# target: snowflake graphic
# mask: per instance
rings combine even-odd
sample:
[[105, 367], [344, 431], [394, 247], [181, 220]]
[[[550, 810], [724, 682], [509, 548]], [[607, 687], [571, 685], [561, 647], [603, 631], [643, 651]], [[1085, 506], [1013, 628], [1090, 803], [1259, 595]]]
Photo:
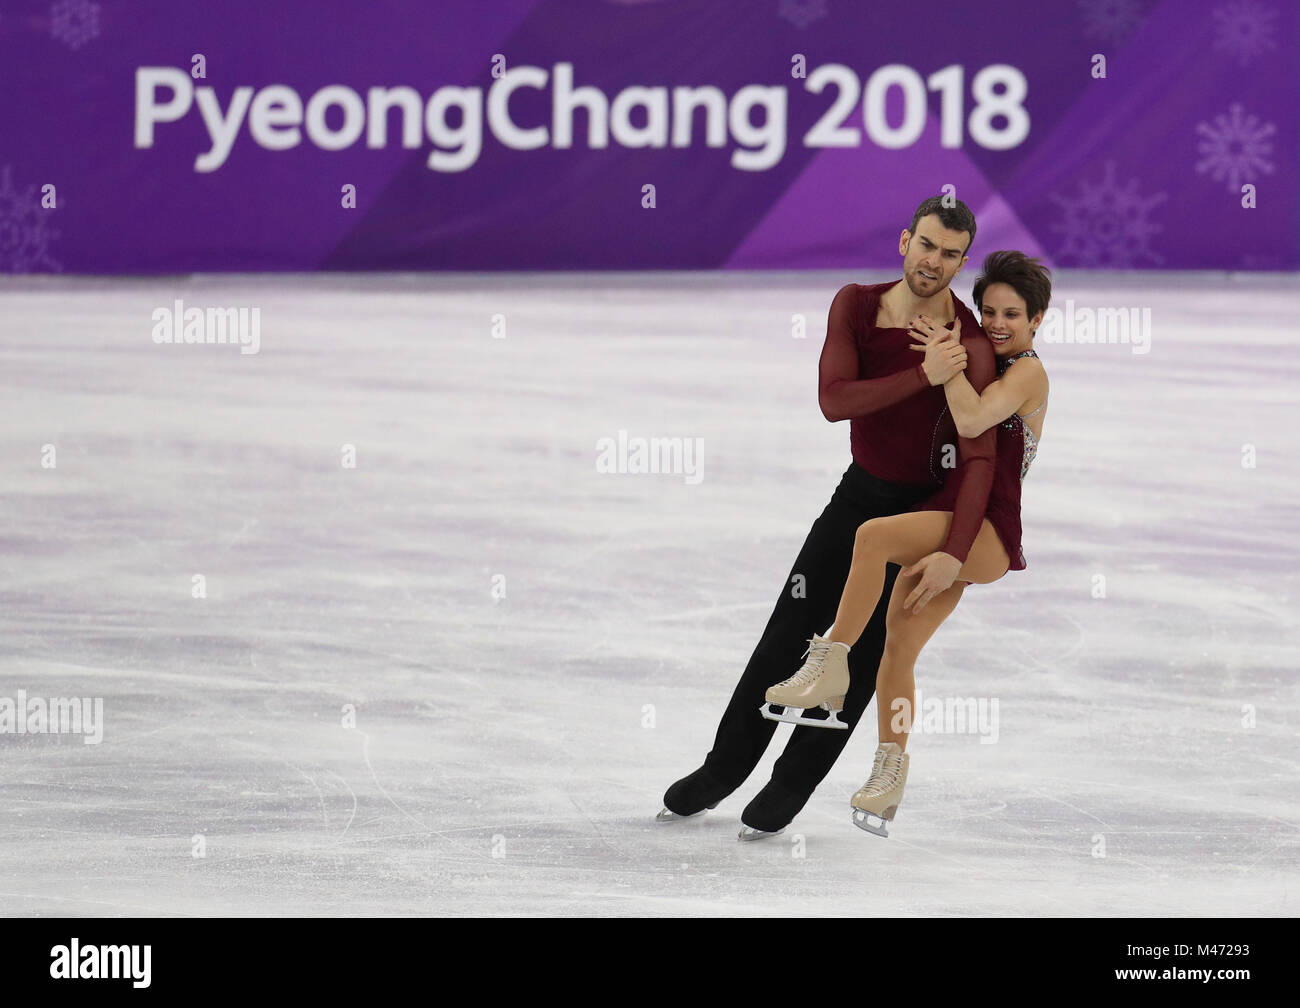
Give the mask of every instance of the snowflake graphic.
[[805, 29], [811, 24], [826, 17], [828, 13], [826, 0], [780, 0], [778, 15], [801, 29]]
[[72, 49], [77, 50], [100, 34], [99, 21], [100, 5], [89, 0], [56, 0], [50, 11], [52, 34], [55, 39], [64, 43]]
[[1168, 197], [1164, 191], [1147, 197], [1138, 194], [1138, 180], [1134, 178], [1122, 186], [1117, 183], [1115, 162], [1106, 162], [1103, 178], [1097, 184], [1082, 180], [1077, 195], [1071, 198], [1052, 195], [1061, 210], [1060, 219], [1052, 225], [1052, 230], [1064, 235], [1064, 243], [1056, 254], [1063, 264], [1068, 260], [1084, 268], [1125, 268], [1135, 266], [1143, 259], [1159, 264], [1163, 258], [1149, 247], [1151, 236], [1163, 229], [1150, 218], [1151, 211]]
[[1267, 158], [1272, 154], [1273, 144], [1269, 139], [1276, 131], [1274, 124], [1261, 122], [1256, 116], [1244, 114], [1240, 104], [1233, 104], [1227, 113], [1216, 116], [1212, 125], [1204, 121], [1197, 124], [1196, 131], [1202, 136], [1197, 148], [1203, 159], [1196, 164], [1196, 171], [1202, 174], [1209, 173], [1215, 181], [1225, 179], [1228, 192], [1239, 193], [1242, 182], [1255, 177], [1260, 173], [1273, 174], [1274, 166]]
[[1276, 49], [1273, 20], [1277, 17], [1277, 11], [1254, 0], [1233, 0], [1216, 8], [1213, 13], [1214, 29], [1214, 48], [1236, 58], [1240, 65], [1247, 66], [1255, 59], [1268, 50]]
[[1083, 27], [1086, 34], [1108, 40], [1121, 41], [1134, 31], [1142, 21], [1143, 12], [1136, 0], [1078, 0], [1078, 6], [1082, 14], [1084, 23]]
[[21, 192], [13, 188], [11, 166], [5, 166], [0, 175], [0, 268], [16, 273], [38, 272], [42, 271], [59, 272], [63, 267], [49, 256], [49, 246], [59, 233], [48, 226], [48, 210], [41, 208], [34, 185]]

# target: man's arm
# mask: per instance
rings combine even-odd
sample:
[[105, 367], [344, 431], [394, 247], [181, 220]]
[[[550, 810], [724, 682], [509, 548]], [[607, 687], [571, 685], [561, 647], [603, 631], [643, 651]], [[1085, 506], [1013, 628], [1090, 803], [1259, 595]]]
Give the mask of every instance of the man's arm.
[[[918, 575], [918, 580], [903, 602], [903, 610], [918, 613], [937, 595], [951, 587], [967, 558], [984, 520], [994, 472], [996, 453], [996, 429], [990, 428], [973, 438], [958, 436], [958, 467], [948, 479], [960, 480], [948, 536], [941, 548], [902, 570], [901, 576]], [[968, 357], [966, 373], [975, 392], [983, 392], [995, 379], [995, 356], [991, 345], [977, 327], [974, 336], [962, 338]]]
[[[958, 467], [949, 478], [960, 481], [948, 537], [941, 550], [964, 563], [983, 522], [994, 471], [996, 447], [996, 430], [990, 427], [975, 437], [958, 436]], [[980, 331], [976, 329], [976, 334], [964, 341], [968, 358], [966, 374], [973, 391], [981, 393], [995, 380], [995, 357], [992, 347]]]
[[860, 364], [852, 329], [853, 313], [858, 297], [855, 284], [848, 284], [841, 288], [833, 300], [828, 319], [827, 334], [819, 364], [819, 406], [828, 421], [834, 422], [871, 413], [892, 405], [939, 382], [930, 382], [923, 363], [899, 372], [873, 379], [858, 379]]

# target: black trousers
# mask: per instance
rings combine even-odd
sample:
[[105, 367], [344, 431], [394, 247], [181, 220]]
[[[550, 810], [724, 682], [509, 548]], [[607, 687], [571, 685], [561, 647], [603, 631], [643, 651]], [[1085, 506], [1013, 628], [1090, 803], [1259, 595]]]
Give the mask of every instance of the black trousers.
[[[829, 503], [813, 525], [786, 580], [772, 614], [723, 715], [705, 767], [732, 791], [741, 785], [759, 762], [778, 724], [759, 714], [766, 690], [796, 673], [813, 634], [824, 634], [833, 623], [850, 567], [857, 528], [871, 518], [899, 514], [930, 495], [935, 487], [900, 486], [877, 479], [854, 462], [846, 470]], [[833, 766], [874, 693], [877, 669], [883, 652], [888, 601], [900, 568], [890, 563], [877, 609], [847, 659], [852, 680], [840, 718], [850, 727], [846, 730], [797, 726], [773, 770], [773, 780], [795, 792], [809, 797]]]

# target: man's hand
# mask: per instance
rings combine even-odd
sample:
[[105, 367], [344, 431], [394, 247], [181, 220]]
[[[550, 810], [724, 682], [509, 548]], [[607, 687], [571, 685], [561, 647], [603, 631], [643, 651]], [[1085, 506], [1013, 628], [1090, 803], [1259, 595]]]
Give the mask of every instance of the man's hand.
[[901, 571], [901, 576], [921, 575], [919, 582], [906, 598], [903, 604], [904, 611], [911, 609], [913, 614], [919, 613], [934, 597], [951, 587], [962, 566], [961, 561], [947, 553], [936, 551]]
[[923, 315], [910, 322], [908, 331], [918, 342], [910, 345], [911, 349], [925, 352], [923, 369], [931, 386], [942, 385], [965, 369], [967, 357], [966, 351], [960, 342], [960, 319], [955, 320], [953, 331], [937, 325]]

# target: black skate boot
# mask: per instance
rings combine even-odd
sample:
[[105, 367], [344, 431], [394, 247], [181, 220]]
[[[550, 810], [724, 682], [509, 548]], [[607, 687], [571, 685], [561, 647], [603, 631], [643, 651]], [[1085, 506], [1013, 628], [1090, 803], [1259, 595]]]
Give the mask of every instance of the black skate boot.
[[664, 809], [655, 818], [662, 822], [688, 817], [713, 808], [734, 789], [728, 787], [711, 774], [706, 768], [702, 767], [691, 774], [677, 781], [667, 789], [663, 799]]
[[755, 840], [781, 833], [802, 809], [809, 799], [810, 795], [791, 790], [775, 780], [771, 780], [746, 807], [741, 817], [742, 829], [738, 835], [739, 840]]

